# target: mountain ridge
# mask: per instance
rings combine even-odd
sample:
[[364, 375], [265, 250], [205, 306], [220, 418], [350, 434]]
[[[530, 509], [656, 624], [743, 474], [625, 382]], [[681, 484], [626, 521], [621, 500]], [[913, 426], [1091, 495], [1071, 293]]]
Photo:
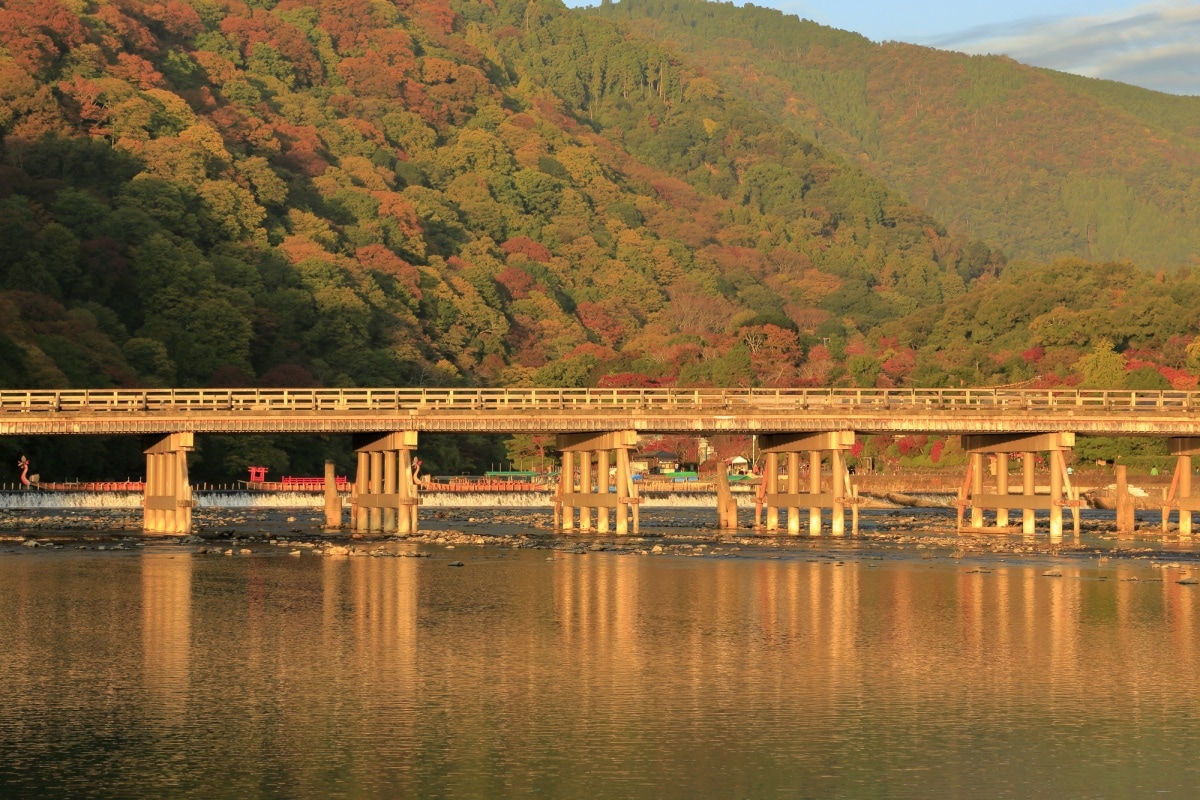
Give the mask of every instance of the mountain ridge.
[[[1013, 256], [1047, 259], [1066, 254], [1102, 260], [1128, 258], [1151, 268], [1189, 263], [1200, 253], [1196, 222], [1200, 190], [1193, 176], [1200, 165], [1200, 144], [1190, 111], [1200, 112], [1200, 98], [1179, 97], [1025, 66], [1004, 57], [966, 55], [895, 42], [876, 44], [856, 34], [838, 31], [773, 10], [749, 5], [740, 8], [697, 0], [624, 0], [580, 11], [622, 21], [638, 20], [631, 33], [669, 41], [702, 59], [726, 84], [745, 92], [761, 110], [860, 162], [958, 233], [987, 241]], [[731, 45], [734, 36], [747, 46]]]

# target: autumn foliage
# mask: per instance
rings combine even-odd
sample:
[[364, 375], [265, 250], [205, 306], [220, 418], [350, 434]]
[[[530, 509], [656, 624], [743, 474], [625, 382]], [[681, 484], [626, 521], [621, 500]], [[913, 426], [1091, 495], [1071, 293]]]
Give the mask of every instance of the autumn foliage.
[[[706, 61], [593, 13], [513, 0], [467, 4], [333, 0], [266, 2], [8, 0], [0, 9], [0, 381], [7, 386], [428, 385], [812, 387], [816, 386], [1117, 385], [1194, 388], [1200, 368], [1199, 278], [1186, 268], [1153, 274], [1119, 259], [1006, 260], [1004, 242], [956, 235], [854, 160], [843, 159], [758, 101], [788, 89], [781, 78], [764, 79], [753, 103], [735, 74], [742, 53]], [[809, 71], [844, 57], [810, 48], [800, 55]], [[720, 6], [720, 14], [755, 16], [765, 11]], [[844, 98], [850, 90], [831, 77], [826, 89]], [[936, 113], [958, 119], [942, 99]]]

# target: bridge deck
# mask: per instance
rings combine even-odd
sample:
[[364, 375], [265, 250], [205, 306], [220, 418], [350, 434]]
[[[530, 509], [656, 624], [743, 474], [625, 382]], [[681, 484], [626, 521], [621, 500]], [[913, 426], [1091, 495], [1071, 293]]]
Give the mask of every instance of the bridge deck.
[[649, 433], [740, 433], [851, 430], [867, 433], [936, 433], [951, 434], [1066, 431], [1102, 435], [1200, 436], [1200, 392], [972, 389], [391, 389], [153, 389], [0, 391], [0, 435], [63, 434], [140, 434], [192, 431], [200, 433], [338, 433], [405, 430], [466, 433], [567, 432], [632, 429]]

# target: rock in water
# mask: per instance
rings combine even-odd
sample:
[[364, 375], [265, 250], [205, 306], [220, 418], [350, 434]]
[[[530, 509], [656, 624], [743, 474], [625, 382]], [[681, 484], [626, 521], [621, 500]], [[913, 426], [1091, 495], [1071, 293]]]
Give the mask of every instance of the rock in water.
[[1196, 585], [1200, 584], [1200, 578], [1193, 576], [1189, 576], [1180, 579], [1176, 582], [1181, 585]]
[[1063, 572], [1059, 569], [1051, 569], [1042, 573], [1042, 576], [1047, 577], [1063, 577]]
[[464, 562], [460, 561], [449, 562], [448, 566], [455, 567], [460, 567], [464, 566]]

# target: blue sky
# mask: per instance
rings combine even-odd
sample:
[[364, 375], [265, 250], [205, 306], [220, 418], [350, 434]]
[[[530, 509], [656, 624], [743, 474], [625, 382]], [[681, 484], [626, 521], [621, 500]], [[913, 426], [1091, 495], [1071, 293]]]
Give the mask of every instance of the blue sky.
[[[1172, 93], [1200, 95], [1200, 0], [1124, 0], [1007, 0], [908, 0], [904, 2], [877, 0], [753, 0], [758, 5], [773, 7], [834, 27], [858, 32], [875, 41], [896, 40], [973, 53], [1003, 53], [1025, 63], [1096, 77], [1107, 78]], [[572, 5], [593, 4], [569, 0]]]

